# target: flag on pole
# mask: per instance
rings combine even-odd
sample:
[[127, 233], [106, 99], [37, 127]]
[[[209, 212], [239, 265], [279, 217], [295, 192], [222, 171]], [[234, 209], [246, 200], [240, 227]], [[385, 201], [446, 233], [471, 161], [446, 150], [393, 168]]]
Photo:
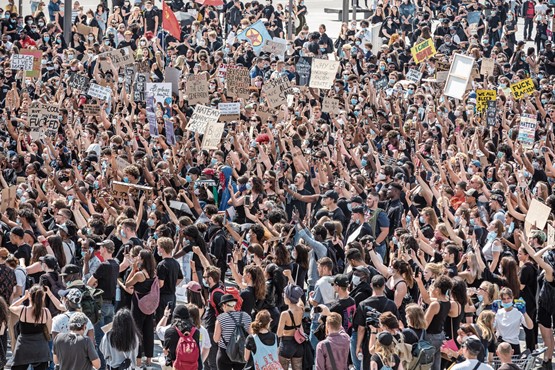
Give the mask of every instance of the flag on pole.
[[259, 20], [245, 29], [245, 30], [237, 35], [237, 39], [241, 40], [245, 40], [250, 42], [256, 55], [259, 55], [261, 51], [267, 40], [272, 40], [272, 38], [268, 32], [262, 20]]
[[165, 1], [162, 1], [162, 7], [163, 29], [167, 31], [178, 40], [180, 40], [181, 33], [181, 29], [178, 21], [175, 15], [171, 9], [166, 3]]

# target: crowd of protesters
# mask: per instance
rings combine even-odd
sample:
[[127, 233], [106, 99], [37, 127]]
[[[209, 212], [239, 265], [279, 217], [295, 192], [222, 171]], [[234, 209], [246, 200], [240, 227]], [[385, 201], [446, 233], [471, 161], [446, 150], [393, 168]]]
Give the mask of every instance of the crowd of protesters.
[[[1, 187], [0, 252], [0, 365], [16, 369], [131, 369], [142, 368], [226, 370], [230, 369], [405, 370], [464, 370], [519, 369], [512, 357], [544, 348], [539, 363], [543, 370], [552, 370], [555, 316], [555, 237], [555, 187], [555, 54], [551, 40], [553, 12], [545, 1], [380, 1], [365, 5], [372, 17], [343, 24], [333, 39], [322, 25], [313, 30], [307, 21], [310, 11], [301, 0], [290, 5], [233, 0], [219, 6], [173, 1], [170, 7], [193, 16], [192, 22], [181, 24], [180, 38], [165, 31], [161, 3], [118, 1], [88, 9], [73, 1], [71, 40], [63, 39], [64, 4], [58, 0], [31, 1], [32, 14], [21, 14], [10, 0], [1, 12], [0, 73], [0, 183]], [[202, 135], [186, 130], [195, 107], [187, 101], [186, 80], [203, 72], [209, 83], [209, 105], [240, 101], [240, 118], [226, 123], [218, 150], [202, 149]], [[179, 71], [178, 92], [173, 94], [171, 104], [155, 106], [156, 121], [149, 124], [147, 105], [126, 87], [126, 73], [99, 54], [130, 46], [137, 66], [147, 72], [147, 82], [164, 82], [166, 67]], [[301, 56], [341, 61], [330, 89], [315, 89], [300, 83], [296, 65]], [[257, 52], [255, 46], [234, 36], [261, 19], [271, 37], [286, 38], [289, 18], [294, 34], [283, 57]], [[455, 54], [473, 56], [476, 69], [461, 100], [448, 97], [438, 73], [448, 71]], [[238, 99], [230, 96], [222, 66], [242, 65], [250, 70], [250, 95]], [[59, 108], [58, 127], [37, 137], [30, 109], [36, 103]], [[284, 75], [291, 82], [288, 103], [274, 110], [268, 108], [263, 84]], [[11, 60], [23, 49], [42, 51], [41, 62], [36, 71], [11, 70]], [[69, 85], [75, 73], [111, 90], [109, 100], [95, 98]], [[494, 121], [480, 110], [477, 90], [496, 90]], [[432, 38], [437, 53], [423, 61], [414, 60], [410, 47]], [[522, 116], [537, 120], [532, 143], [518, 135]], [[531, 77], [535, 91], [516, 97], [509, 86]], [[324, 98], [338, 99], [338, 110], [323, 112]], [[485, 58], [494, 62], [493, 73], [479, 74]], [[85, 113], [84, 104], [99, 104], [96, 114]], [[412, 68], [422, 73], [418, 80], [406, 78]], [[164, 354], [156, 359], [154, 348], [158, 338]], [[173, 124], [175, 143], [170, 140], [166, 120]], [[520, 24], [524, 24], [524, 39], [518, 39]]]

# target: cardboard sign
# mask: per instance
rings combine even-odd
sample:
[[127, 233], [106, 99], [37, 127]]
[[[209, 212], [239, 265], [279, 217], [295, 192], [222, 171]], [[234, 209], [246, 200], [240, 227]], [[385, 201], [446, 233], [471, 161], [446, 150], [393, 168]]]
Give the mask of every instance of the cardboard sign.
[[265, 105], [260, 105], [257, 110], [257, 114], [260, 118], [261, 116], [262, 121], [265, 122], [269, 119], [270, 116], [275, 114], [275, 110]]
[[407, 72], [406, 79], [413, 82], [417, 84], [419, 83], [423, 75], [423, 73], [418, 70], [413, 68], [414, 69], [411, 69]]
[[99, 114], [100, 106], [97, 104], [84, 104], [83, 107], [83, 111], [86, 116], [93, 115], [97, 115]]
[[205, 73], [194, 75], [192, 74], [187, 77], [186, 88], [187, 99], [190, 105], [203, 104], [208, 104], [210, 99], [209, 98], [209, 88], [206, 74]]
[[136, 69], [134, 65], [129, 65], [124, 68], [124, 87], [127, 94], [130, 94], [132, 88], [134, 77], [135, 77]]
[[133, 65], [135, 61], [131, 47], [130, 46], [124, 48], [118, 49], [114, 49], [103, 53], [99, 55], [99, 59], [101, 62], [101, 68], [105, 71], [109, 70], [109, 66], [106, 60], [111, 60], [116, 69], [130, 65]]
[[486, 121], [488, 126], [495, 126], [497, 122], [497, 103], [494, 99], [494, 101], [488, 101], [487, 104], [486, 117]]
[[327, 89], [327, 90], [331, 89], [334, 83], [338, 68], [339, 68], [340, 62], [336, 61], [320, 59], [313, 59], [312, 60], [310, 80], [309, 87], [314, 88]]
[[495, 101], [497, 97], [497, 91], [495, 90], [476, 90], [476, 110], [479, 112], [484, 112], [487, 108], [489, 100], [490, 101]]
[[151, 136], [157, 137], [159, 134], [156, 117], [155, 108], [155, 100], [153, 95], [152, 94], [148, 94], [146, 98], [146, 108], [147, 112], [146, 117], [147, 117], [147, 121], [149, 124], [149, 132]]
[[272, 108], [276, 108], [282, 105], [287, 103], [287, 95], [291, 89], [289, 79], [285, 76], [280, 76], [280, 77], [272, 79], [266, 81], [263, 87], [263, 91], [266, 95], [266, 101], [268, 106]]
[[262, 46], [262, 51], [265, 52], [278, 56], [280, 60], [283, 60], [284, 58], [285, 53], [287, 49], [287, 40], [275, 37], [271, 40], [265, 40], [265, 43], [263, 47]]
[[520, 118], [520, 122], [518, 135], [517, 140], [521, 143], [522, 147], [526, 149], [530, 149], [533, 147], [535, 140], [535, 133], [537, 125], [537, 121], [535, 115], [523, 113]]
[[249, 97], [250, 93], [249, 86], [250, 88], [250, 76], [248, 68], [244, 67], [236, 66], [228, 66], [226, 74], [227, 88], [227, 92], [228, 96], [235, 98], [241, 98], [245, 99]]
[[212, 122], [207, 125], [203, 138], [202, 143], [202, 149], [218, 149], [220, 144], [225, 125], [225, 122]]
[[175, 135], [173, 122], [169, 119], [164, 119], [165, 130], [166, 136], [166, 141], [168, 145], [173, 146], [176, 144], [176, 140]]
[[300, 57], [296, 64], [296, 68], [297, 78], [296, 77], [297, 86], [308, 86], [309, 84], [311, 74], [311, 70], [312, 58], [310, 57]]
[[92, 97], [103, 100], [109, 100], [111, 96], [112, 92], [111, 88], [107, 87], [104, 87], [95, 83], [90, 83], [87, 93], [89, 95]]
[[333, 113], [335, 114], [339, 113], [339, 100], [334, 98], [329, 97], [325, 96], [323, 101], [322, 108], [322, 112], [329, 113]]
[[166, 67], [164, 71], [164, 82], [168, 82], [172, 84], [172, 93], [178, 95], [179, 93], [179, 80], [181, 75], [181, 71], [173, 67]]
[[555, 229], [549, 222], [547, 225], [547, 244], [550, 245], [554, 245], [555, 243]]
[[49, 104], [35, 103], [30, 106], [28, 112], [30, 135], [33, 140], [38, 140], [42, 138], [46, 135], [52, 137], [58, 133], [59, 124], [59, 110], [57, 106]]
[[385, 76], [380, 79], [376, 81], [375, 82], [375, 86], [376, 90], [382, 90], [386, 88], [388, 86], [389, 80], [387, 76]]
[[546, 224], [551, 212], [551, 208], [537, 200], [538, 199], [533, 198], [530, 204], [528, 212], [525, 219], [526, 232], [529, 237], [529, 231], [532, 226], [540, 230], [543, 230]]
[[192, 116], [187, 125], [186, 130], [199, 133], [200, 134], [204, 134], [208, 124], [218, 121], [220, 115], [220, 111], [209, 107], [198, 104], [195, 108]]
[[79, 23], [75, 25], [77, 32], [78, 33], [85, 36], [85, 40], [90, 32], [91, 33], [95, 36], [95, 39], [98, 39], [98, 33], [99, 29], [96, 27], [91, 27], [81, 23]]
[[218, 68], [218, 72], [217, 72], [221, 82], [224, 83], [227, 75], [227, 64], [221, 63]]
[[481, 62], [481, 65], [480, 74], [486, 76], [492, 76], [494, 72], [495, 64], [494, 60], [491, 58], [483, 58]]
[[10, 62], [11, 63], [10, 68], [15, 70], [32, 71], [33, 69], [34, 59], [32, 55], [13, 54], [11, 57]]
[[510, 85], [510, 88], [514, 98], [518, 100], [522, 98], [526, 95], [528, 94], [532, 94], [536, 89], [533, 81], [530, 77], [526, 79], [521, 81]]
[[2, 213], [6, 211], [7, 208], [14, 208], [17, 199], [16, 190], [17, 192], [17, 188], [16, 184], [4, 189], [3, 188], [0, 194], [1, 195], [0, 210]]
[[156, 102], [162, 104], [163, 106], [167, 104], [171, 105], [172, 92], [172, 88], [171, 83], [146, 83], [146, 90], [147, 94], [152, 94], [154, 97]]
[[231, 103], [219, 103], [218, 106], [218, 110], [221, 112], [219, 120], [222, 121], [227, 122], [235, 120], [238, 120], [240, 117], [240, 103], [238, 102], [235, 102]]
[[21, 55], [28, 55], [33, 57], [33, 66], [32, 70], [29, 70], [25, 72], [26, 77], [39, 77], [41, 68], [42, 52], [43, 51], [37, 50], [25, 49], [21, 49], [20, 52]]
[[72, 73], [69, 79], [68, 83], [69, 87], [82, 91], [83, 91], [87, 90], [90, 82], [90, 80], [87, 76], [81, 75], [77, 73]]
[[435, 46], [432, 38], [420, 42], [411, 48], [411, 52], [414, 62], [418, 64], [430, 57], [435, 56], [436, 52]]
[[134, 91], [134, 100], [137, 101], [145, 101], [146, 99], [146, 91], [147, 87], [146, 86], [149, 80], [149, 74], [145, 73], [138, 73], [136, 76], [135, 86]]
[[468, 84], [473, 68], [474, 62], [474, 58], [460, 54], [454, 54], [454, 56], [444, 88], [444, 95], [461, 100], [467, 89]]

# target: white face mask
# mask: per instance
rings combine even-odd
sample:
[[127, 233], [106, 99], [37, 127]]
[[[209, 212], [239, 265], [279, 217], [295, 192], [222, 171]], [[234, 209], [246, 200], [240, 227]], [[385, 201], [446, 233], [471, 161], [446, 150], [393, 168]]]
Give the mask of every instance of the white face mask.
[[381, 172], [378, 176], [378, 180], [381, 181], [385, 180], [386, 179], [386, 175], [382, 173]]
[[361, 281], [361, 278], [359, 276], [355, 275], [353, 275], [352, 278], [352, 283], [354, 287], [355, 285], [355, 287], [359, 285]]

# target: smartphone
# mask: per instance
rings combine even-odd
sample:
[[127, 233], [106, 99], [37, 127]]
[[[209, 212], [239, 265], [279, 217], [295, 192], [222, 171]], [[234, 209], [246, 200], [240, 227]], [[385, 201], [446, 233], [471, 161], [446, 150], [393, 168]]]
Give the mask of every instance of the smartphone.
[[124, 248], [124, 253], [125, 255], [129, 254], [130, 247], [129, 245], [125, 245]]
[[173, 304], [174, 303], [170, 301], [169, 303], [168, 301], [166, 308], [171, 309], [172, 309]]
[[231, 263], [233, 260], [232, 254], [229, 254], [228, 252], [227, 257], [227, 263]]
[[541, 148], [542, 153], [546, 153], [548, 150], [548, 148], [544, 146], [544, 147]]
[[311, 178], [316, 178], [316, 176], [315, 171], [313, 166], [310, 167], [310, 172]]
[[245, 195], [244, 204], [246, 207], [250, 207], [251, 205], [251, 201], [250, 196], [247, 195], [246, 197]]

